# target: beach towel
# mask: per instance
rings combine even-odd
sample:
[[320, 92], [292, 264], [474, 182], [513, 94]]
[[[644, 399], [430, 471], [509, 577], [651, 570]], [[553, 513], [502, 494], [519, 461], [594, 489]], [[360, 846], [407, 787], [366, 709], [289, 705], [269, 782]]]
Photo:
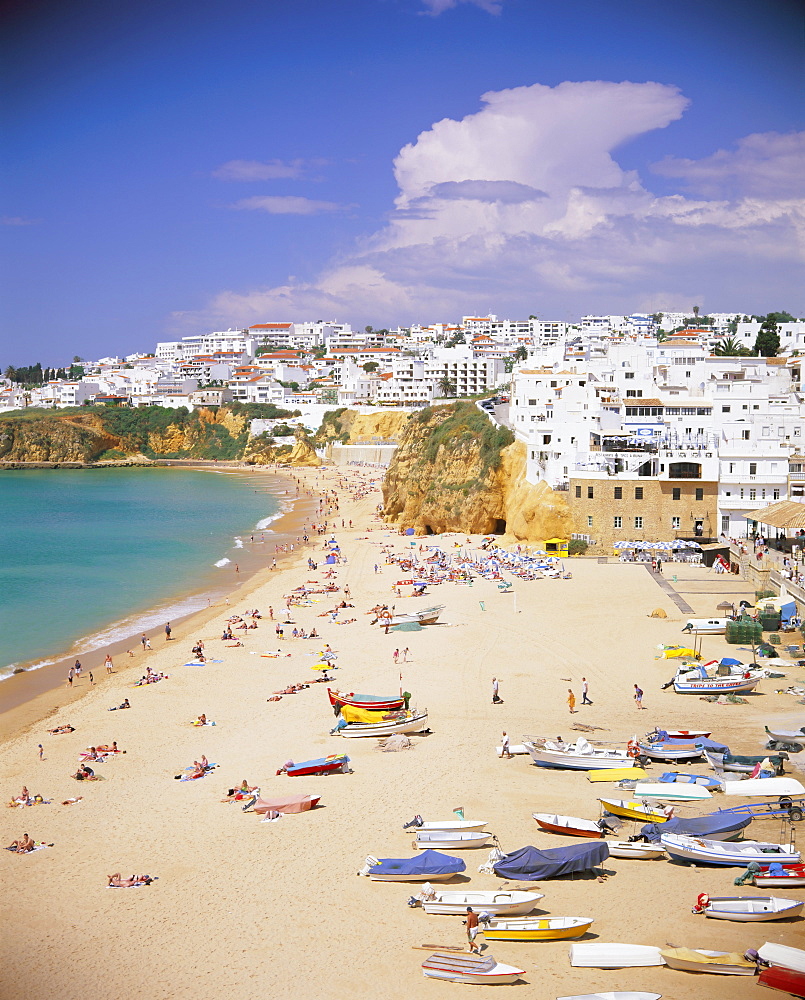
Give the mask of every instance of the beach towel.
[[[41, 849], [50, 848], [54, 846], [54, 844], [48, 844], [44, 842], [36, 842], [35, 846], [30, 850], [32, 851], [22, 852], [26, 854], [32, 853]], [[15, 848], [11, 847], [6, 847], [5, 849], [13, 853], [18, 853]]]
[[197, 727], [202, 726], [214, 726], [217, 724], [213, 721], [208, 721], [204, 723], [201, 723], [194, 719], [190, 724]]
[[107, 888], [117, 889], [118, 888], [132, 888], [137, 887], [146, 886], [151, 884], [158, 879], [158, 877], [154, 877], [147, 881], [142, 881], [136, 882], [129, 886], [125, 886], [107, 885]]
[[[189, 774], [184, 774], [180, 776], [176, 776], [182, 781], [188, 781], [197, 780], [206, 776], [215, 768], [219, 766], [217, 763], [210, 763], [203, 773], [192, 778]], [[193, 765], [184, 769], [187, 772], [194, 770]]]

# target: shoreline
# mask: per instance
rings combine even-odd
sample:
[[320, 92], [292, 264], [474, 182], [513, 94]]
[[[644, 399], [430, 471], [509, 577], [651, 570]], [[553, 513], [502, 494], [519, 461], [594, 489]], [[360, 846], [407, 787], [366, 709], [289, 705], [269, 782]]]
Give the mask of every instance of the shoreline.
[[[26, 668], [0, 681], [0, 711], [6, 736], [26, 728], [40, 718], [48, 718], [58, 707], [57, 696], [65, 693], [75, 701], [131, 665], [146, 666], [151, 655], [164, 645], [164, 621], [150, 638], [153, 643], [152, 650], [143, 650], [139, 638], [143, 631], [142, 619], [157, 614], [160, 605], [152, 605], [126, 617], [134, 619], [130, 633], [111, 642], [105, 642], [83, 651], [75, 647], [80, 641], [90, 642], [117, 622], [112, 622], [78, 641], [69, 649], [53, 655], [52, 661], [40, 667]], [[208, 621], [226, 607], [233, 594], [244, 598], [264, 584], [274, 573], [264, 564], [276, 558], [278, 571], [292, 553], [271, 551], [269, 547], [292, 544], [304, 532], [304, 519], [312, 514], [317, 495], [292, 495], [297, 483], [290, 470], [228, 464], [228, 468], [240, 471], [253, 471], [262, 468], [287, 483], [287, 496], [274, 495], [280, 504], [290, 504], [290, 509], [278, 511], [269, 528], [255, 530], [267, 534], [266, 551], [244, 550], [246, 572], [233, 579], [223, 580], [214, 587], [215, 599], [205, 608], [198, 608], [174, 618], [166, 617], [171, 623], [172, 633], [171, 643], [186, 639], [192, 631], [205, 626]], [[172, 606], [195, 597], [201, 599], [212, 591], [206, 589], [182, 592], [162, 604]], [[65, 678], [76, 657], [82, 660], [82, 678], [70, 688], [65, 685]], [[108, 676], [103, 664], [107, 654], [112, 656], [115, 666], [114, 673]], [[223, 463], [195, 463], [201, 468], [223, 469]], [[93, 672], [95, 684], [89, 685], [88, 672]], [[125, 654], [130, 648], [135, 652], [132, 658]]]

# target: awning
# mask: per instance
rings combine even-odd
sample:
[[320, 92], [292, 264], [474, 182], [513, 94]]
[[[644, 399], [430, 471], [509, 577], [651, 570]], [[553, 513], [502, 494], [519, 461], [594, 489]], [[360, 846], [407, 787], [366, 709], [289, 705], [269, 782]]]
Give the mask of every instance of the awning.
[[782, 529], [805, 529], [805, 504], [792, 501], [779, 501], [765, 507], [747, 512], [743, 515], [745, 519]]

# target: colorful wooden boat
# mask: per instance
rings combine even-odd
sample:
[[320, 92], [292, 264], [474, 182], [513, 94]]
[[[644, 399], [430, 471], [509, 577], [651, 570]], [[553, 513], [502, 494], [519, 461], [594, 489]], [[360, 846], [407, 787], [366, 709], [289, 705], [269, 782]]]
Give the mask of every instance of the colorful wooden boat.
[[658, 947], [618, 943], [610, 943], [596, 942], [575, 944], [570, 945], [570, 965], [574, 967], [612, 969], [623, 968], [661, 966], [665, 964]]
[[582, 937], [593, 924], [595, 918], [579, 917], [521, 917], [507, 918], [495, 918], [483, 925], [482, 929], [485, 940], [528, 941], [569, 939]]
[[677, 672], [673, 682], [674, 692], [682, 694], [719, 694], [738, 693], [752, 691], [762, 679], [761, 673], [750, 673], [749, 677], [738, 675], [709, 675], [703, 666], [698, 665], [692, 668], [684, 668]]
[[712, 897], [702, 911], [707, 917], [742, 922], [752, 922], [788, 919], [799, 915], [805, 906], [805, 902], [777, 897]]
[[421, 713], [408, 713], [402, 718], [374, 723], [352, 723], [338, 728], [333, 734], [346, 738], [382, 737], [400, 733], [407, 734], [420, 732], [428, 728], [428, 715], [426, 711]]
[[406, 830], [411, 829], [424, 832], [454, 832], [458, 833], [465, 832], [481, 831], [486, 825], [488, 821], [482, 821], [451, 819], [453, 820], [410, 822], [402, 827]]
[[630, 800], [599, 798], [599, 802], [603, 805], [605, 811], [619, 817], [641, 821], [645, 823], [663, 823], [668, 819], [663, 813], [653, 809], [641, 802]]
[[761, 970], [758, 977], [758, 985], [765, 986], [796, 997], [805, 997], [805, 972], [800, 972], [780, 966], [774, 966]]
[[595, 821], [574, 817], [551, 814], [533, 813], [532, 816], [540, 828], [548, 832], [562, 834], [568, 836], [582, 837], [592, 839], [603, 839], [604, 833]]
[[339, 771], [345, 773], [349, 771], [349, 757], [343, 753], [326, 757], [298, 763], [287, 762], [283, 767], [277, 771], [277, 775], [285, 773], [289, 776], [297, 776], [318, 775], [332, 773]]
[[626, 990], [628, 991], [608, 991], [559, 997], [555, 1000], [662, 1000], [662, 995], [652, 992]]
[[671, 740], [692, 741], [701, 738], [708, 738], [712, 735], [710, 731], [691, 730], [679, 729], [665, 729], [665, 727], [661, 727], [668, 735]]
[[691, 760], [702, 756], [702, 748], [691, 742], [677, 743], [668, 741], [669, 742], [642, 742], [638, 744], [640, 752], [654, 760], [665, 761], [678, 761]]
[[751, 774], [757, 764], [764, 762], [767, 758], [775, 768], [775, 773], [779, 775], [783, 773], [784, 767], [784, 761], [789, 759], [787, 754], [739, 755], [728, 753], [720, 753], [706, 749], [703, 754], [712, 768], [717, 771], [727, 771]]
[[271, 812], [277, 812], [285, 814], [301, 813], [315, 808], [320, 800], [320, 796], [302, 795], [275, 797], [269, 799], [257, 798], [252, 807], [254, 813], [263, 814]]
[[723, 790], [723, 782], [716, 777], [707, 775], [698, 775], [688, 772], [666, 772], [658, 779], [662, 783], [697, 784], [711, 791], [719, 791]]
[[744, 867], [753, 861], [767, 864], [772, 861], [787, 862], [800, 862], [800, 853], [784, 845], [752, 841], [731, 842], [693, 837], [676, 834], [662, 834], [660, 841], [672, 859], [676, 860], [723, 866]]
[[327, 688], [330, 704], [338, 711], [343, 704], [371, 711], [379, 711], [384, 710], [389, 711], [403, 708], [405, 699], [401, 696], [382, 696], [340, 692]]
[[799, 864], [784, 864], [775, 866], [772, 870], [769, 866], [761, 866], [761, 870], [755, 874], [753, 879], [755, 886], [762, 888], [780, 888], [784, 887], [797, 888], [805, 887], [805, 865]]
[[491, 914], [511, 916], [529, 913], [544, 896], [542, 893], [519, 890], [501, 891], [497, 890], [433, 890], [427, 898], [422, 899], [422, 909], [429, 914], [465, 914], [468, 906], [473, 907], [477, 912], [484, 911]]
[[474, 954], [450, 953], [436, 952], [422, 963], [422, 970], [425, 977], [454, 982], [487, 985], [497, 985], [514, 983], [525, 974], [525, 970], [498, 962], [490, 955], [483, 956]]
[[755, 975], [756, 963], [747, 961], [743, 956], [737, 953], [683, 948], [664, 948], [659, 950], [662, 957], [670, 968], [683, 971], [728, 975]]

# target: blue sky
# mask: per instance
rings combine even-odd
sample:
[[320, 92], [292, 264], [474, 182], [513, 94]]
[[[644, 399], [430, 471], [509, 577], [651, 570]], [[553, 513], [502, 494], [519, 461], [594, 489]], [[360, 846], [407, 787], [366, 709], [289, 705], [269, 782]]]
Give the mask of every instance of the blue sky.
[[0, 180], [1, 366], [150, 349], [157, 340], [266, 321], [336, 319], [362, 326], [455, 321], [464, 313], [571, 320], [585, 313], [701, 307], [703, 311], [786, 309], [805, 316], [803, 268], [803, 5], [785, 0], [565, 0], [267, 0], [29, 3], [6, 6], [2, 34], [3, 158]]

